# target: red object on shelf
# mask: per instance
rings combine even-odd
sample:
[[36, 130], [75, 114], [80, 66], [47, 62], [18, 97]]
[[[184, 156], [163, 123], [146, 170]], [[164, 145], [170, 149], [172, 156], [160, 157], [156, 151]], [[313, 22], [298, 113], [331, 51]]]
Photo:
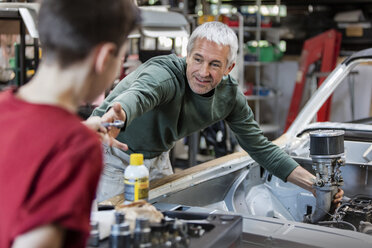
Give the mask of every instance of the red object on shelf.
[[246, 96], [253, 95], [253, 90], [254, 86], [253, 83], [249, 83], [245, 84], [247, 85], [245, 92], [244, 90], [244, 95]]
[[231, 18], [225, 15], [222, 15], [222, 22], [230, 27], [238, 27], [239, 25], [239, 21], [238, 19], [234, 20], [236, 19], [231, 19]]
[[[295, 119], [298, 113], [306, 80], [306, 76], [310, 65], [321, 59], [321, 72], [331, 72], [335, 68], [340, 49], [342, 34], [333, 29], [327, 31], [305, 41], [302, 51], [300, 60], [299, 69], [297, 73], [297, 77], [287, 118], [285, 129], [285, 132]], [[323, 122], [329, 120], [331, 105], [331, 95], [317, 113], [317, 121]], [[318, 81], [318, 87], [322, 84], [326, 77], [321, 77]]]
[[239, 25], [239, 21], [229, 20], [227, 24], [229, 27], [238, 27]]
[[261, 23], [261, 27], [264, 28], [268, 28], [272, 27], [272, 22], [270, 21], [271, 22]]

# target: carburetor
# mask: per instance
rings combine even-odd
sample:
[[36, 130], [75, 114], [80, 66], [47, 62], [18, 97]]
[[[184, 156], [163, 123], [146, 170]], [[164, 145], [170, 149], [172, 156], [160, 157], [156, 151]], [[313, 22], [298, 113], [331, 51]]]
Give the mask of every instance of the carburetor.
[[313, 168], [316, 173], [316, 180], [315, 185], [318, 187], [335, 186], [339, 186], [343, 185], [343, 180], [341, 174], [341, 172], [339, 168], [345, 164], [344, 153], [344, 131], [340, 130], [317, 130], [319, 131], [310, 132], [310, 156], [313, 162]]
[[313, 163], [312, 167], [316, 175], [316, 179], [313, 187], [315, 188], [317, 198], [315, 212], [305, 217], [305, 222], [317, 223], [319, 221], [323, 220], [328, 213], [331, 207], [331, 203], [334, 196], [337, 192], [339, 187], [343, 185], [343, 179], [341, 175], [340, 167], [345, 164], [344, 153], [344, 131], [340, 130], [319, 130], [310, 132], [310, 156]]

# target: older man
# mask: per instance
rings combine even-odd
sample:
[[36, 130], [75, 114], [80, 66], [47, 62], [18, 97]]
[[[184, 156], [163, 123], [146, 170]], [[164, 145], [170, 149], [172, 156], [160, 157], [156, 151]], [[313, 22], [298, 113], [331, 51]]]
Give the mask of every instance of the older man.
[[[268, 170], [283, 180], [292, 182], [312, 192], [312, 187], [314, 176], [300, 166], [288, 155], [265, 138], [254, 118], [252, 111], [248, 105], [245, 97], [239, 89], [238, 84], [229, 74], [234, 67], [237, 53], [238, 45], [236, 34], [227, 26], [219, 22], [209, 22], [200, 26], [192, 33], [187, 48], [188, 54], [186, 58], [180, 58], [174, 55], [156, 57], [149, 60], [121, 81], [100, 107], [94, 111], [93, 115], [102, 116], [103, 121], [112, 121], [117, 118], [127, 122], [124, 130], [112, 130], [112, 135], [122, 142], [128, 144], [129, 150], [125, 152], [117, 148], [105, 147], [105, 166], [98, 192], [98, 201], [105, 199], [123, 192], [123, 172], [128, 163], [130, 153], [143, 153], [145, 158], [145, 164], [150, 170], [150, 179], [159, 178], [172, 173], [172, 169], [169, 159], [169, 151], [176, 141], [196, 131], [203, 129], [220, 120], [225, 120], [236, 136], [240, 145], [254, 159]], [[342, 195], [342, 191], [337, 196], [338, 200]]]

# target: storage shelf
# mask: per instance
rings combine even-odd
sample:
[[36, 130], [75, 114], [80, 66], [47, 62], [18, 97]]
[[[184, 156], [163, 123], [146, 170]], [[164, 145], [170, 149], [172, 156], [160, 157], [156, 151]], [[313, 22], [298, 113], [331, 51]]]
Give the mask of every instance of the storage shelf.
[[278, 90], [269, 89], [269, 93], [266, 95], [259, 95], [255, 94], [249, 95], [245, 95], [246, 99], [249, 100], [265, 100], [282, 96], [282, 91]]
[[274, 31], [279, 31], [282, 29], [279, 27], [261, 27], [259, 30], [257, 27], [253, 27], [248, 26], [244, 27], [244, 31], [258, 31], [256, 30], [269, 32]]
[[275, 98], [276, 96], [276, 94], [275, 93], [271, 93], [271, 92], [267, 95], [249, 95], [245, 96], [247, 100], [264, 100], [272, 98]]
[[[283, 28], [279, 27], [263, 27], [259, 28], [252, 26], [244, 26], [243, 29], [245, 31], [268, 31], [266, 32], [275, 31], [279, 31]], [[230, 27], [234, 30], [237, 31], [240, 29], [237, 27]]]
[[[293, 6], [307, 6], [311, 4], [331, 5], [350, 4], [370, 4], [370, 0], [305, 0], [281, 0], [282, 5]], [[221, 3], [224, 4], [229, 4], [234, 3], [232, 4], [236, 6], [247, 5], [252, 5], [256, 4], [256, 0], [233, 0], [235, 1], [227, 0], [222, 0]], [[277, 4], [276, 0], [265, 0], [265, 5], [270, 5]]]
[[[264, 87], [265, 89], [263, 79], [261, 73], [261, 68], [267, 68], [259, 66], [266, 66], [264, 65], [274, 64], [275, 66], [274, 70], [277, 71], [278, 61], [255, 61], [255, 59], [262, 59], [260, 56], [260, 49], [256, 49], [255, 55], [246, 59], [251, 59], [254, 61], [245, 61], [245, 53], [243, 48], [247, 45], [244, 44], [244, 34], [248, 32], [255, 34], [254, 38], [249, 40], [261, 40], [262, 36], [261, 37], [262, 32], [265, 38], [273, 43], [277, 44], [279, 43], [280, 31], [284, 29], [280, 26], [270, 27], [261, 27], [261, 15], [258, 11], [256, 18], [256, 26], [244, 26], [244, 16], [238, 12], [239, 22], [239, 27], [230, 27], [238, 34], [239, 46], [240, 46], [239, 53], [240, 62], [239, 67], [240, 70], [239, 75], [239, 82], [244, 86], [246, 79], [254, 85], [253, 91], [247, 89], [246, 93], [256, 93], [254, 94], [245, 96], [246, 100], [254, 102], [254, 106], [255, 118], [258, 124], [261, 126], [260, 117], [260, 109], [261, 101], [266, 100], [270, 101], [277, 100], [278, 95], [281, 94], [277, 90], [275, 85], [270, 88], [268, 93], [266, 90], [261, 91]], [[263, 125], [263, 131], [266, 133], [273, 133], [279, 130], [277, 123], [273, 123], [268, 125]], [[251, 78], [248, 79], [245, 76], [249, 66], [253, 67], [254, 73]], [[261, 0], [254, 0], [259, 9], [261, 5]], [[273, 122], [276, 122], [276, 117], [273, 117]]]

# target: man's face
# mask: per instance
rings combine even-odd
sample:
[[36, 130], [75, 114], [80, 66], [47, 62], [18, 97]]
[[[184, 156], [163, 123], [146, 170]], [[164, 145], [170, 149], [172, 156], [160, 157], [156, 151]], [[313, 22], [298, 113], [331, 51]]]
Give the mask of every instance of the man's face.
[[190, 54], [187, 55], [186, 61], [187, 65], [186, 74], [189, 85], [193, 92], [200, 95], [208, 93], [218, 85], [222, 79], [223, 76], [228, 74], [231, 71], [235, 64], [228, 67], [229, 46], [219, 45], [213, 42], [206, 39], [199, 39], [199, 38], [195, 40], [194, 47]]

